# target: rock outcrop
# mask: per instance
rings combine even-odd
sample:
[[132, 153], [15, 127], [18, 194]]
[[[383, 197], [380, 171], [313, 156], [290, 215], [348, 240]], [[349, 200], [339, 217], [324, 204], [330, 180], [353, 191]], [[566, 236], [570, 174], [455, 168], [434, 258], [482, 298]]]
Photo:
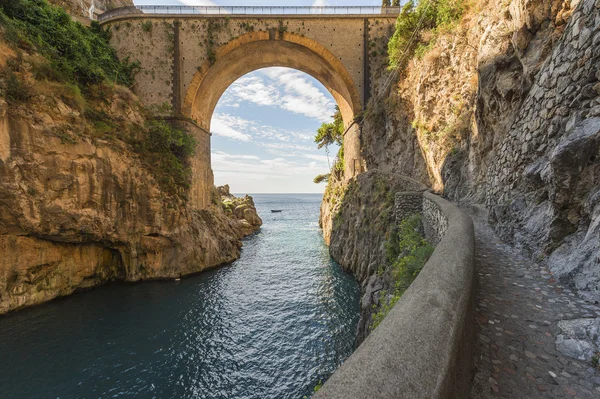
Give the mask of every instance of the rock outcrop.
[[580, 360], [591, 361], [595, 358], [597, 362], [600, 351], [600, 318], [581, 318], [583, 319], [562, 320], [557, 324], [561, 332], [557, 337], [556, 342], [556, 349], [566, 355]]
[[262, 219], [258, 216], [253, 199], [250, 196], [246, 195], [242, 198], [238, 198], [231, 194], [230, 193], [230, 189], [228, 185], [217, 187], [218, 194], [220, 195], [224, 210], [227, 215], [239, 221], [242, 225], [242, 230], [245, 235], [251, 234], [259, 228], [262, 224]]
[[[72, 127], [83, 126], [76, 111], [61, 102], [58, 107], [63, 113], [45, 113], [40, 104], [7, 111], [6, 103], [0, 104], [0, 254], [0, 314], [42, 302], [114, 280], [133, 281], [180, 277], [233, 261], [239, 256], [242, 237], [259, 228], [261, 224], [250, 197], [240, 200], [227, 196], [228, 202], [238, 202], [244, 211], [230, 214], [215, 189], [211, 207], [200, 211], [189, 209], [185, 203], [165, 194], [136, 154], [121, 140], [94, 139], [84, 136], [75, 140], [64, 132], [57, 136], [55, 126], [61, 126], [64, 118], [69, 119]], [[132, 102], [113, 102], [115, 113], [123, 112], [123, 119], [132, 122], [142, 119]]]
[[329, 245], [332, 257], [340, 264], [343, 269], [353, 274], [360, 283], [363, 294], [361, 301], [361, 312], [356, 339], [357, 345], [367, 336], [372, 320], [372, 315], [379, 305], [379, 294], [382, 289], [390, 289], [392, 282], [390, 278], [385, 281], [377, 275], [377, 270], [388, 266], [386, 256], [385, 243], [391, 233], [395, 224], [394, 206], [396, 192], [423, 190], [425, 187], [417, 181], [393, 174], [371, 170], [360, 175], [346, 186], [340, 183], [330, 187], [322, 206], [320, 222], [326, 237], [330, 237]]
[[[513, 0], [507, 3], [481, 1], [470, 8], [459, 23], [447, 31], [438, 32], [434, 41], [423, 55], [412, 59], [390, 91], [385, 84], [390, 72], [380, 69], [373, 78], [374, 98], [369, 107], [362, 131], [363, 153], [368, 169], [411, 176], [457, 202], [485, 204], [496, 232], [504, 239], [525, 250], [537, 261], [547, 265], [563, 284], [573, 287], [586, 299], [600, 302], [600, 73], [600, 0]], [[343, 262], [350, 258], [333, 247], [331, 251], [336, 260]], [[325, 232], [334, 243], [336, 230]], [[381, 250], [376, 242], [365, 252]], [[325, 196], [324, 205], [332, 202], [331, 196]], [[333, 223], [323, 219], [322, 226], [329, 226]], [[359, 262], [350, 267], [363, 270]]]

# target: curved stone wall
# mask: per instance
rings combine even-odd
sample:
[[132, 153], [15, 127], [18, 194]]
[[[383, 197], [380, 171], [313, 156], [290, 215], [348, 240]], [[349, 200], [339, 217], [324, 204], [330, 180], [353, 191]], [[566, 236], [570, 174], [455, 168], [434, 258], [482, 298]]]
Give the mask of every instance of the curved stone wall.
[[[423, 196], [421, 209], [426, 230], [441, 238], [432, 256], [416, 279], [383, 321], [332, 376], [313, 398], [466, 398], [470, 392], [472, 348], [474, 329], [474, 303], [475, 263], [474, 233], [472, 220], [454, 205], [440, 197], [427, 192]], [[404, 198], [404, 204], [413, 203]]]

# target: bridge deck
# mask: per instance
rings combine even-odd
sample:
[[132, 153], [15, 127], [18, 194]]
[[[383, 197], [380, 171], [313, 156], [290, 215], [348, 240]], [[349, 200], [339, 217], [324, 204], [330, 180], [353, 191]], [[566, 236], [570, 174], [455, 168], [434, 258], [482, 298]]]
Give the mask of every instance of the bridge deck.
[[111, 10], [99, 15], [98, 20], [102, 22], [112, 19], [125, 16], [155, 16], [208, 17], [238, 17], [271, 18], [275, 17], [286, 18], [316, 18], [371, 17], [396, 18], [400, 11], [400, 7], [360, 6], [327, 6], [323, 7], [303, 6], [156, 6], [149, 5], [145, 6], [124, 7]]

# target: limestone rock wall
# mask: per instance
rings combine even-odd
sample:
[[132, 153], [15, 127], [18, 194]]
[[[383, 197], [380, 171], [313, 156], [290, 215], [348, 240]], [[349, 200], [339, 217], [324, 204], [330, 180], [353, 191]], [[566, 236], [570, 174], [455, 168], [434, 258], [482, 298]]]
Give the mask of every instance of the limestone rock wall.
[[600, 301], [600, 185], [599, 130], [600, 0], [514, 0], [507, 2], [478, 1], [457, 25], [448, 32], [439, 34], [433, 46], [420, 58], [413, 58], [388, 91], [383, 84], [390, 73], [382, 70], [376, 81], [374, 96], [382, 99], [371, 103], [362, 131], [363, 154], [369, 169], [411, 176], [458, 202], [485, 204], [490, 211], [490, 220], [503, 238], [528, 251], [536, 261], [547, 263], [556, 276], [591, 300]]
[[[6, 103], [0, 105], [0, 254], [0, 314], [114, 280], [137, 281], [150, 279], [179, 277], [235, 260], [239, 256], [242, 237], [261, 226], [257, 214], [249, 221], [227, 215], [217, 193], [213, 194], [213, 203], [205, 210], [195, 211], [163, 194], [150, 174], [124, 144], [117, 141], [108, 142], [83, 138], [76, 143], [63, 143], [60, 138], [49, 133], [40, 114], [33, 113], [30, 118], [6, 113]], [[254, 209], [251, 199], [243, 200], [250, 215]]]
[[321, 209], [321, 225], [326, 236], [330, 238], [329, 242], [331, 255], [345, 270], [352, 273], [360, 283], [363, 294], [361, 301], [361, 314], [357, 334], [357, 343], [362, 342], [368, 333], [374, 304], [379, 305], [379, 292], [384, 288], [392, 285], [391, 281], [384, 281], [377, 276], [377, 270], [387, 264], [385, 243], [395, 224], [395, 201], [397, 192], [424, 190], [424, 186], [418, 182], [398, 175], [371, 170], [360, 175], [351, 181], [347, 186], [339, 182], [330, 188]]
[[501, 236], [531, 251], [536, 257], [545, 258], [555, 275], [572, 284], [586, 297], [600, 301], [600, 50], [600, 1], [583, 0], [570, 19], [566, 30], [536, 76], [533, 84], [513, 124], [502, 141], [489, 168], [486, 189], [486, 205], [491, 211], [490, 216]]

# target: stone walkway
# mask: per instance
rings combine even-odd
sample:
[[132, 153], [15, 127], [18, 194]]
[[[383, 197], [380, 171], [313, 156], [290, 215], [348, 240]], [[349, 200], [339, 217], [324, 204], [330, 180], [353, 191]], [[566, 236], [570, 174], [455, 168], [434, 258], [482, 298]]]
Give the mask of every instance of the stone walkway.
[[501, 242], [485, 222], [485, 217], [468, 210], [475, 221], [478, 283], [476, 303], [476, 335], [475, 358], [476, 373], [471, 394], [472, 399], [489, 398], [600, 398], [600, 372], [592, 367], [590, 362], [582, 361], [564, 355], [556, 349], [555, 340], [561, 331], [557, 325], [558, 320], [600, 317], [600, 308], [583, 301], [570, 290], [554, 280], [548, 270], [535, 265], [511, 247]]

